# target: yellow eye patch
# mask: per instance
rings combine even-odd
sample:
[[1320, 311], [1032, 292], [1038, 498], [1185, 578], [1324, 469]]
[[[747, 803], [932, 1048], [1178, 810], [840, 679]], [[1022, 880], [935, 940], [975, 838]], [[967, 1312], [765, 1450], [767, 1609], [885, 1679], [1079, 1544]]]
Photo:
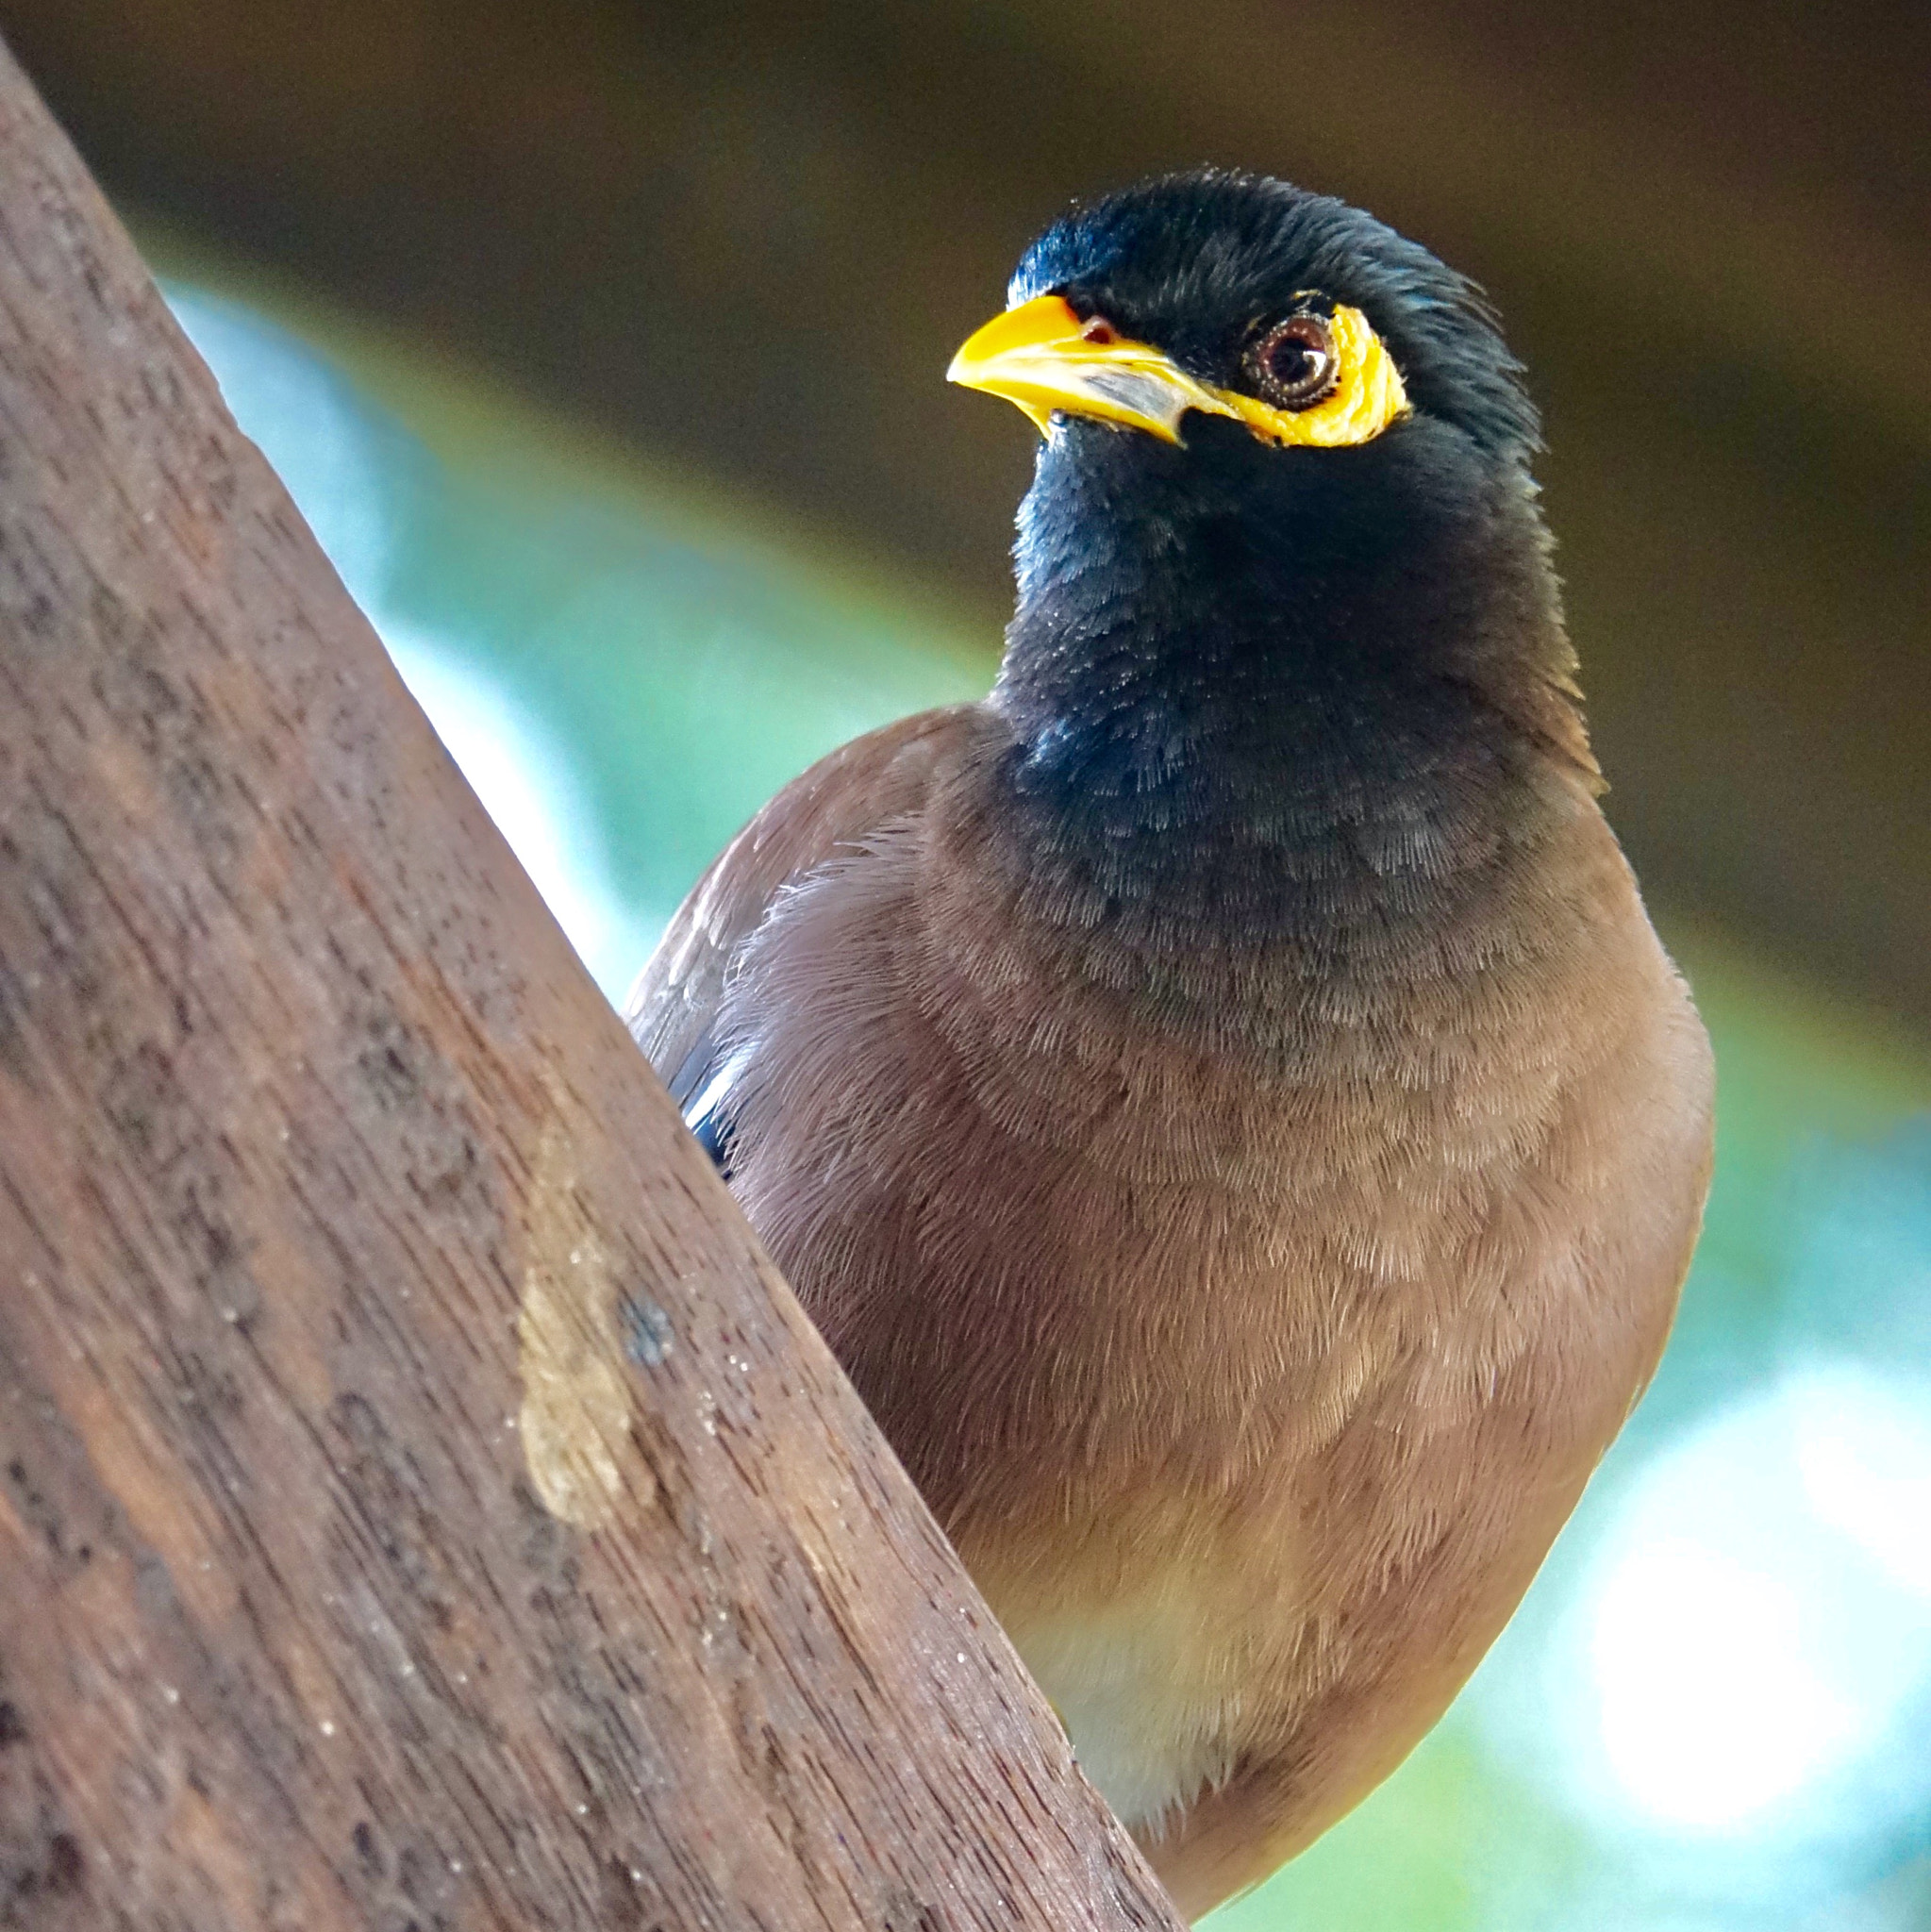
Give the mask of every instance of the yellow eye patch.
[[1192, 409], [1242, 421], [1257, 437], [1272, 443], [1334, 447], [1364, 443], [1380, 434], [1409, 407], [1400, 374], [1368, 320], [1357, 309], [1340, 306], [1325, 320], [1334, 341], [1338, 368], [1333, 388], [1305, 409], [1284, 408], [1242, 392], [1203, 384], [1152, 345], [1121, 338], [1099, 317], [1083, 322], [1063, 298], [1048, 294], [1022, 304], [983, 326], [960, 348], [947, 373], [949, 380], [1012, 400], [1044, 434], [1054, 412], [1064, 411], [1134, 427], [1177, 444], [1180, 422]]
[[1333, 387], [1321, 400], [1302, 409], [1284, 408], [1234, 390], [1209, 389], [1208, 393], [1262, 439], [1285, 444], [1336, 447], [1363, 443], [1377, 436], [1407, 408], [1406, 390], [1394, 361], [1360, 310], [1339, 305], [1325, 320], [1334, 343], [1338, 371]]

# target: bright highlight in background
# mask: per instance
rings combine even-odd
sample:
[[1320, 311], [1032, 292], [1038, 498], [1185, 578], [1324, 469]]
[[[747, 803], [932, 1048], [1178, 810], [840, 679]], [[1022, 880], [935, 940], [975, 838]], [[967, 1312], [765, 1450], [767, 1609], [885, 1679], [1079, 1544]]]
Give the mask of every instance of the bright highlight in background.
[[[1633, 1813], [1674, 1833], [1813, 1839], [1849, 1823], [1870, 1830], [1881, 1795], [1854, 1775], [1901, 1740], [1906, 1717], [1931, 1690], [1931, 1386], [1858, 1364], [1819, 1365], [1721, 1412], [1653, 1458], [1624, 1495], [1590, 1566], [1580, 1609], [1599, 1767]], [[1897, 1798], [1921, 1797], [1931, 1765], [1906, 1778]]]
[[1801, 1594], [1787, 1582], [1699, 1543], [1673, 1538], [1640, 1546], [1614, 1573], [1596, 1602], [1592, 1656], [1604, 1749], [1623, 1790], [1646, 1813], [1665, 1824], [1717, 1829], [1744, 1824], [1769, 1805], [1800, 1790], [1820, 1768], [1836, 1760], [1857, 1740], [1859, 1712], [1810, 1665]]

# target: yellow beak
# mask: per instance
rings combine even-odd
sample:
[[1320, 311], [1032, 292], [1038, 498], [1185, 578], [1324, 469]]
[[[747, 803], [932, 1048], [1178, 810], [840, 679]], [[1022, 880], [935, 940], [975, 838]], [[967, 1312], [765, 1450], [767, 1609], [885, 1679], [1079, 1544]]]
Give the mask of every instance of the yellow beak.
[[1063, 297], [1044, 294], [998, 316], [975, 332], [958, 351], [946, 373], [949, 381], [1007, 398], [1026, 413], [1043, 436], [1055, 411], [1066, 411], [1140, 429], [1172, 442], [1179, 442], [1178, 424], [1190, 408], [1224, 414], [1234, 413], [1220, 398], [1152, 346], [1120, 338], [1097, 319], [1084, 324]]

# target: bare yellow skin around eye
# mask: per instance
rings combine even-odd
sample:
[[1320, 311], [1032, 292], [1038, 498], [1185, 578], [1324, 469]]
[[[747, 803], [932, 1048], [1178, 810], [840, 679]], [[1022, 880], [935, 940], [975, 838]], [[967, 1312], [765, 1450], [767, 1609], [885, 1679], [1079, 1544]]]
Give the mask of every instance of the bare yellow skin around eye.
[[1340, 371], [1332, 393], [1311, 408], [1300, 410], [1286, 410], [1237, 391], [1214, 389], [1208, 391], [1258, 437], [1277, 443], [1335, 448], [1363, 443], [1381, 434], [1408, 407], [1404, 384], [1392, 358], [1360, 310], [1338, 306], [1328, 319]]
[[1097, 338], [1063, 298], [1048, 294], [1024, 303], [988, 323], [962, 346], [948, 372], [948, 380], [1007, 397], [1024, 411], [1044, 435], [1055, 412], [1085, 415], [1180, 443], [1182, 420], [1190, 411], [1222, 415], [1242, 422], [1259, 439], [1275, 444], [1335, 447], [1364, 443], [1379, 435], [1409, 407], [1399, 371], [1365, 316], [1357, 309], [1339, 306], [1328, 320], [1340, 370], [1336, 387], [1324, 400], [1304, 410], [1284, 409], [1241, 392], [1203, 384], [1152, 345], [1103, 333]]

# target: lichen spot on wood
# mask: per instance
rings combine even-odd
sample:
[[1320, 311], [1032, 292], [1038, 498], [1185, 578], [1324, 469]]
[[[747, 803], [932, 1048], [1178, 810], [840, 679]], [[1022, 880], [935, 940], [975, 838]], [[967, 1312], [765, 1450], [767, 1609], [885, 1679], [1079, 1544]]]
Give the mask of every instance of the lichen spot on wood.
[[622, 1366], [623, 1344], [617, 1330], [612, 1269], [602, 1244], [576, 1199], [568, 1134], [554, 1119], [540, 1140], [528, 1206], [528, 1235], [518, 1330], [523, 1399], [518, 1425], [526, 1465], [536, 1491], [553, 1515], [579, 1528], [593, 1529], [608, 1522], [628, 1481], [632, 1488], [655, 1488], [647, 1469], [629, 1450], [630, 1398]]

